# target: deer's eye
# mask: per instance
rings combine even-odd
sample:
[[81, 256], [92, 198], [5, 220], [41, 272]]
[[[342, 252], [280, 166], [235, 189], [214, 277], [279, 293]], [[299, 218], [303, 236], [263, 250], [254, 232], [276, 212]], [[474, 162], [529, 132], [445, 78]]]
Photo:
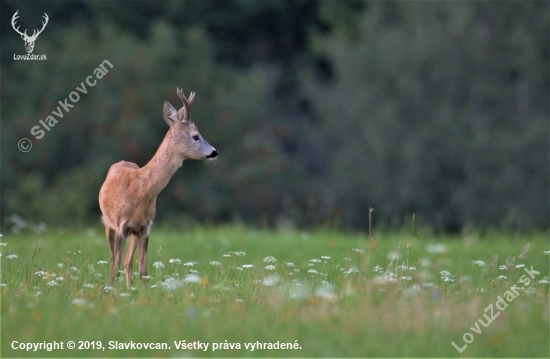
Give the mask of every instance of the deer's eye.
[[192, 136], [193, 140], [197, 141], [201, 138], [197, 135], [193, 135], [195, 136]]

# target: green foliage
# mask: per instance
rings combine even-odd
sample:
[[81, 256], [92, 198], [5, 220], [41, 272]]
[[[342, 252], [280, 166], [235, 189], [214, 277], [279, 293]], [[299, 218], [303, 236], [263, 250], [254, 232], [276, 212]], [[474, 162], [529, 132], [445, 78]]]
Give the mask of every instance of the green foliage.
[[[328, 60], [332, 75], [328, 84], [310, 79], [306, 91], [321, 122], [318, 126], [325, 129], [325, 138], [318, 143], [328, 153], [327, 182], [348, 212], [350, 222], [356, 224], [363, 222], [369, 206], [376, 208], [377, 214], [383, 218], [421, 213], [428, 222], [451, 229], [467, 224], [496, 223], [505, 218], [520, 226], [525, 224], [548, 225], [548, 166], [549, 158], [548, 93], [548, 41], [541, 41], [549, 26], [543, 18], [548, 15], [548, 6], [532, 2], [523, 5], [486, 3], [374, 2], [359, 16], [357, 30], [352, 32], [343, 27], [336, 28], [329, 35], [317, 34], [312, 37], [312, 48], [318, 56]], [[328, 19], [336, 24], [340, 18]]]
[[[162, 101], [178, 102], [175, 87], [198, 93], [192, 115], [202, 134], [221, 154], [211, 167], [187, 160], [158, 199], [158, 220], [176, 223], [185, 218], [216, 221], [241, 220], [252, 223], [365, 227], [369, 207], [374, 207], [376, 223], [399, 224], [414, 213], [427, 225], [454, 231], [468, 225], [509, 226], [515, 228], [548, 227], [549, 210], [548, 71], [548, 4], [541, 2], [482, 3], [283, 1], [132, 1], [122, 8], [117, 2], [63, 1], [48, 3], [2, 1], [1, 31], [2, 155], [1, 205], [3, 218], [16, 214], [27, 220], [57, 225], [96, 223], [99, 213], [97, 194], [110, 165], [122, 159], [143, 166], [153, 155], [168, 129], [161, 117]], [[114, 65], [40, 140], [29, 132], [55, 110], [105, 59]], [[20, 38], [11, 28], [10, 15], [20, 9], [20, 23], [31, 30], [46, 11], [51, 21], [38, 39], [34, 53], [47, 53], [48, 61], [14, 61], [12, 55], [25, 52]], [[31, 138], [34, 148], [23, 154], [16, 147], [21, 137]]]
[[[464, 333], [470, 332], [474, 339], [462, 353], [471, 357], [548, 356], [548, 274], [549, 262], [547, 234], [517, 235], [503, 233], [471, 234], [460, 237], [438, 237], [428, 233], [377, 233], [371, 243], [362, 235], [329, 231], [298, 232], [257, 230], [236, 226], [220, 227], [193, 227], [182, 233], [156, 228], [152, 234], [149, 253], [149, 284], [145, 288], [139, 281], [129, 290], [123, 280], [109, 286], [108, 247], [101, 231], [93, 229], [75, 232], [5, 235], [3, 239], [0, 287], [2, 298], [2, 356], [75, 357], [113, 356], [150, 357], [165, 356], [348, 357], [457, 356], [451, 341], [462, 347]], [[37, 343], [79, 341], [100, 341], [105, 349], [34, 351], [12, 350], [12, 342]], [[494, 315], [499, 312], [494, 303], [515, 285], [519, 293], [496, 318], [477, 335], [471, 330], [481, 318], [485, 323], [486, 306], [493, 305]], [[170, 350], [109, 350], [108, 341], [169, 343]], [[245, 350], [244, 343], [286, 342], [299, 344], [300, 350]], [[210, 350], [177, 350], [173, 342], [180, 341], [210, 343]], [[226, 342], [241, 344], [241, 349], [212, 351], [212, 344]], [[530, 267], [539, 272], [529, 283], [519, 281]]]

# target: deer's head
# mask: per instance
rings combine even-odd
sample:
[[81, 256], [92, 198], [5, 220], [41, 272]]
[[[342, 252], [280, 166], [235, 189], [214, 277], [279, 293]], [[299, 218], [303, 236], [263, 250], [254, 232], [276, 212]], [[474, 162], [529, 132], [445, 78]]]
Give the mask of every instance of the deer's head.
[[210, 145], [207, 141], [203, 139], [194, 123], [190, 120], [191, 106], [196, 94], [192, 91], [188, 99], [178, 87], [176, 93], [183, 103], [183, 107], [178, 111], [168, 102], [164, 103], [163, 111], [164, 119], [171, 129], [171, 145], [181, 157], [200, 160], [201, 159], [214, 159], [218, 154], [215, 148]]
[[11, 23], [14, 30], [21, 35], [22, 38], [25, 42], [25, 47], [28, 54], [31, 54], [34, 48], [35, 42], [40, 33], [43, 31], [47, 24], [49, 19], [46, 12], [44, 16], [45, 21], [41, 23], [43, 25], [41, 29], [33, 31], [33, 35], [29, 36], [26, 33], [27, 29], [23, 32], [19, 31], [19, 26], [16, 27], [16, 20], [19, 16], [18, 15], [18, 10], [13, 16]]

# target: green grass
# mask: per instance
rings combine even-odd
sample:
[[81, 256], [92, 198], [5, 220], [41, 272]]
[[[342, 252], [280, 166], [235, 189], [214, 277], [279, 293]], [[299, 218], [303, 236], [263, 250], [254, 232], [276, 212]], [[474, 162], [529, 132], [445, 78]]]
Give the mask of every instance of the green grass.
[[[76, 357], [265, 356], [311, 357], [436, 356], [549, 357], [549, 294], [548, 287], [549, 257], [548, 233], [517, 235], [493, 233], [447, 238], [428, 234], [378, 233], [372, 243], [364, 235], [320, 230], [310, 232], [255, 230], [237, 225], [223, 227], [195, 227], [183, 232], [153, 227], [149, 250], [149, 285], [144, 287], [138, 280], [130, 291], [122, 279], [111, 288], [108, 280], [109, 250], [100, 227], [84, 231], [35, 234], [5, 234], [1, 248], [1, 342], [2, 356]], [[171, 349], [157, 350], [108, 349], [109, 341], [166, 343]], [[14, 341], [21, 343], [64, 342], [64, 349], [28, 351], [11, 349]], [[300, 348], [279, 350], [245, 348], [245, 343], [290, 343]], [[500, 312], [495, 306], [499, 296], [504, 297], [514, 284], [519, 294]], [[481, 333], [474, 332], [478, 319], [487, 322], [484, 311], [491, 304], [497, 318], [486, 327], [478, 323]], [[209, 343], [208, 351], [175, 348], [182, 341]], [[528, 284], [518, 282], [531, 266], [541, 273]], [[474, 339], [460, 355], [451, 342], [463, 348], [465, 332], [467, 340]], [[88, 349], [66, 350], [67, 341], [73, 341]], [[520, 255], [527, 243], [530, 250]], [[390, 260], [398, 251], [399, 259]], [[164, 264], [155, 269], [155, 261]]]

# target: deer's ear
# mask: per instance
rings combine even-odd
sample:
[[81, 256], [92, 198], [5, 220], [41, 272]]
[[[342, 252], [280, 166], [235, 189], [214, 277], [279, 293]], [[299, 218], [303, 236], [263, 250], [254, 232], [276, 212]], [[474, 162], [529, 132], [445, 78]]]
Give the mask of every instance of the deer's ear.
[[164, 102], [163, 111], [163, 115], [166, 122], [170, 127], [174, 127], [178, 121], [178, 113], [174, 107], [168, 102]]

